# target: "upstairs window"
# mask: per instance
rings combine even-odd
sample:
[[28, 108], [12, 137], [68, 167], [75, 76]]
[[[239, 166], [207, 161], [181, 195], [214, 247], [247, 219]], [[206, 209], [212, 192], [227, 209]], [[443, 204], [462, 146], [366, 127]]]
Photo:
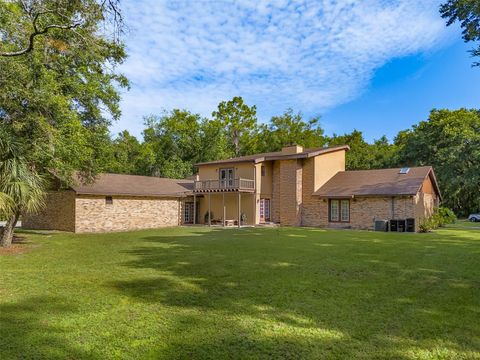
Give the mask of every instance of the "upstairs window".
[[108, 205], [112, 205], [113, 203], [113, 198], [110, 196], [106, 196], [105, 199], [105, 204]]

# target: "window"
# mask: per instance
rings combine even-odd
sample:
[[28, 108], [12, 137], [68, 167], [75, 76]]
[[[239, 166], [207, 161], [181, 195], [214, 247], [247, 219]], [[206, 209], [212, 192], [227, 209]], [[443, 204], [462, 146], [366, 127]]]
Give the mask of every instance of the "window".
[[105, 200], [106, 205], [112, 205], [113, 203], [113, 198], [111, 196], [107, 196], [106, 195]]
[[339, 221], [339, 200], [330, 200], [330, 221]]
[[342, 200], [334, 199], [329, 200], [329, 222], [350, 222], [350, 200], [346, 199], [340, 199]]
[[265, 176], [266, 174], [266, 170], [265, 166], [261, 166], [261, 176]]
[[220, 184], [222, 188], [226, 188], [234, 186], [234, 169], [232, 168], [224, 168], [219, 171]]
[[345, 222], [349, 222], [350, 220], [349, 216], [350, 204], [349, 200], [341, 200], [341, 207], [340, 205], [341, 212], [340, 221]]

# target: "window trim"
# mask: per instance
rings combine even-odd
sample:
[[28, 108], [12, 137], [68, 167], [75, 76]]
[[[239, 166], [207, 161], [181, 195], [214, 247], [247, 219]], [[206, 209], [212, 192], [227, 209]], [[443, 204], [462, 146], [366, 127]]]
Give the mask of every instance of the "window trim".
[[[329, 222], [336, 223], [350, 223], [351, 216], [350, 215], [351, 206], [351, 202], [349, 198], [340, 198], [336, 199], [329, 199], [328, 204], [328, 218]], [[332, 201], [334, 201], [338, 202], [338, 220], [333, 220], [331, 215], [331, 205]], [[342, 208], [345, 207], [341, 205], [346, 201], [348, 201], [348, 220], [342, 220]]]

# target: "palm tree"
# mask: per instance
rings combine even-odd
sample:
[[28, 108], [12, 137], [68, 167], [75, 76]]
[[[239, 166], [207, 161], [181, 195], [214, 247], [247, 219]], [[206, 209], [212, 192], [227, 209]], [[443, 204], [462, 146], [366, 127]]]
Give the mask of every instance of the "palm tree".
[[10, 134], [4, 130], [0, 130], [0, 205], [3, 209], [3, 214], [7, 216], [7, 222], [3, 229], [0, 239], [0, 246], [7, 247], [11, 245], [13, 238], [14, 229], [21, 214], [39, 211], [44, 204], [44, 198], [45, 194], [44, 189], [45, 184], [42, 177], [31, 167], [23, 156], [21, 156], [19, 143], [15, 142]]

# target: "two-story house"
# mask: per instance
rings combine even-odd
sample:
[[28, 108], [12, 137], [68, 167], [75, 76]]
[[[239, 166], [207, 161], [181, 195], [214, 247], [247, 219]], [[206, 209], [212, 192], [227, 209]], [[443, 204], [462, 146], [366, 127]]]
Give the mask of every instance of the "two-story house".
[[345, 156], [348, 146], [343, 146], [328, 148], [304, 149], [299, 145], [284, 147], [280, 152], [262, 153], [248, 156], [197, 164], [198, 172], [193, 188], [194, 198], [191, 204], [186, 205], [186, 211], [192, 213], [186, 217], [193, 220], [194, 210], [197, 215], [195, 221], [199, 223], [208, 223], [209, 210], [211, 214], [210, 222], [216, 224], [220, 223], [235, 224], [255, 225], [267, 223], [278, 223], [291, 226], [307, 225], [308, 218], [307, 214], [311, 212], [312, 201], [316, 202], [312, 194], [316, 191], [338, 172], [345, 170]]
[[100, 174], [93, 184], [79, 184], [67, 189], [52, 189], [47, 198], [47, 206], [39, 214], [24, 216], [23, 223], [25, 227], [40, 229], [54, 229], [79, 232], [119, 231], [189, 224], [197, 224], [231, 226], [252, 226], [271, 223], [286, 226], [312, 226], [363, 229], [372, 229], [380, 223], [393, 220], [393, 230], [405, 230], [416, 231], [423, 220], [432, 214], [441, 197], [433, 169], [429, 166], [420, 167], [373, 170], [345, 171], [345, 158], [348, 146], [308, 149], [296, 145], [285, 147], [279, 152], [264, 153], [197, 164], [198, 174], [192, 179], [180, 180], [116, 174]]

